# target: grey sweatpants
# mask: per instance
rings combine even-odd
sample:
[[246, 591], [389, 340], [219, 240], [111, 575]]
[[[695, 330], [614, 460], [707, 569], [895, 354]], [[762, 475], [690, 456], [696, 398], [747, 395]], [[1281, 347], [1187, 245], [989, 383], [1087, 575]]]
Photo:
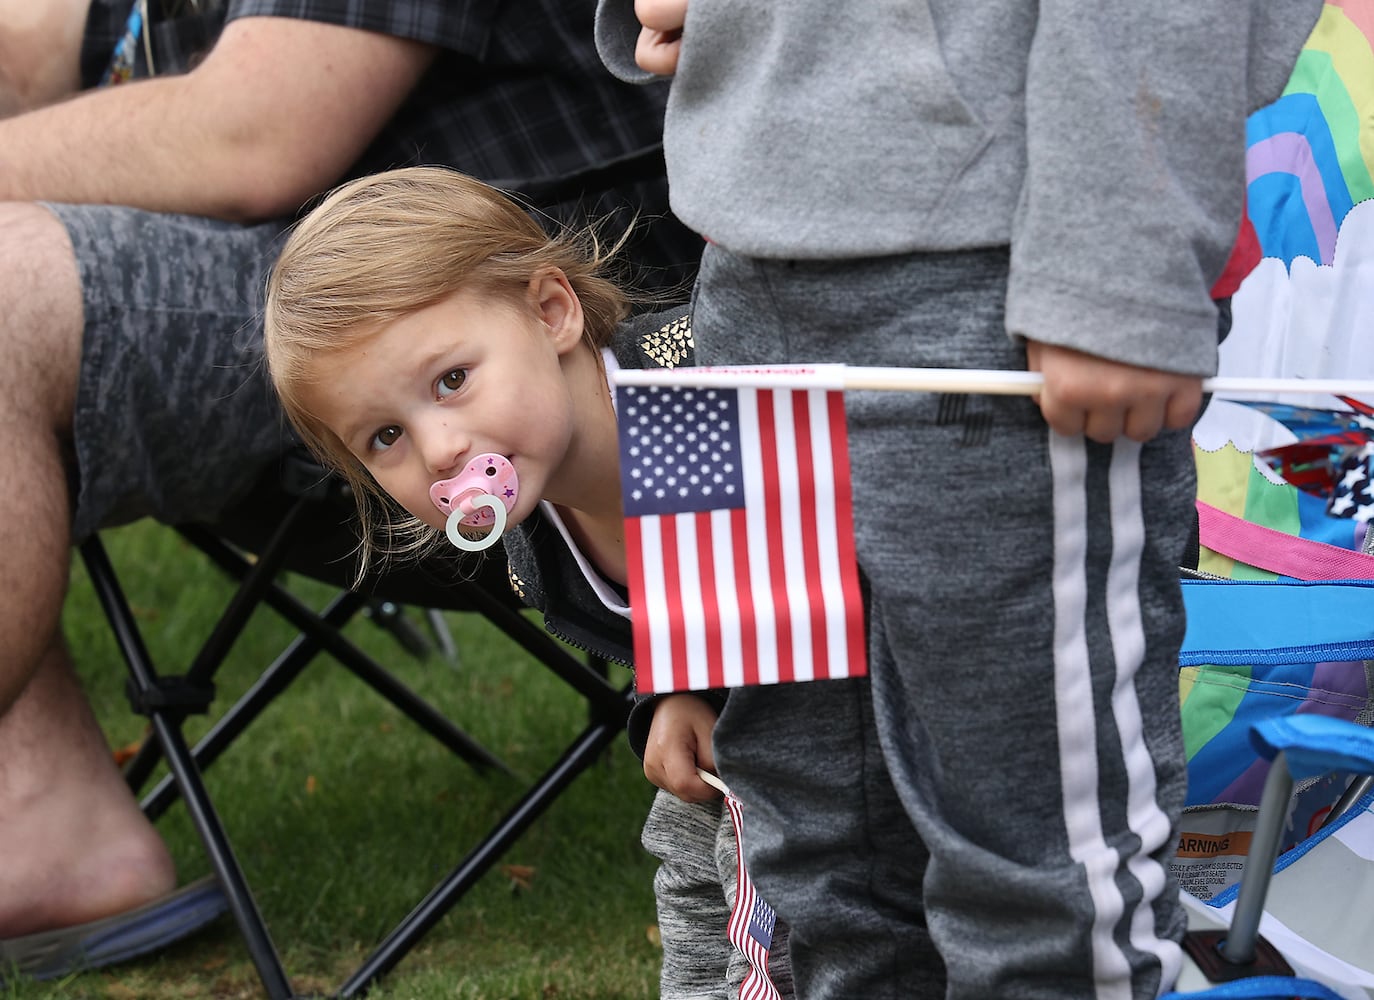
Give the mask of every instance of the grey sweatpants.
[[[1175, 670], [1184, 624], [1177, 569], [1191, 528], [1195, 484], [1189, 434], [1168, 432], [1148, 444], [1101, 445], [1051, 434], [1029, 398], [879, 392], [846, 393], [859, 566], [869, 588], [870, 679], [733, 690], [714, 732], [714, 750], [722, 776], [751, 812], [746, 856], [753, 879], [789, 926], [795, 989], [802, 1000], [1151, 998], [1177, 974], [1183, 919], [1167, 866], [1186, 785]], [[748, 261], [711, 246], [703, 262], [692, 319], [700, 364], [840, 361], [858, 365], [1025, 369], [1024, 353], [1003, 330], [1007, 254], [996, 250], [847, 262]]]
[[[661, 862], [653, 881], [663, 955], [660, 978], [660, 1000], [736, 1000], [749, 967], [745, 956], [728, 941], [728, 925], [737, 894], [737, 843], [732, 822], [720, 799], [704, 803], [685, 803], [666, 791], [658, 791], [642, 831], [643, 846]], [[786, 926], [780, 920], [774, 929], [769, 957], [770, 978], [784, 1000], [792, 997]]]

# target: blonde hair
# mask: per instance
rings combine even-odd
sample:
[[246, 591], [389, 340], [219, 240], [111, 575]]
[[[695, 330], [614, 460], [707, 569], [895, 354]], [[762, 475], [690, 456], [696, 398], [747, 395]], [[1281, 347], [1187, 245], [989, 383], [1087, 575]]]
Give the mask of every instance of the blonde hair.
[[533, 276], [556, 267], [566, 275], [583, 308], [584, 340], [594, 350], [608, 345], [630, 306], [629, 296], [607, 275], [618, 244], [606, 247], [593, 227], [579, 233], [563, 230], [551, 236], [528, 211], [502, 192], [450, 168], [415, 167], [383, 172], [346, 183], [329, 194], [295, 226], [269, 276], [264, 317], [266, 358], [270, 376], [286, 415], [313, 453], [347, 482], [356, 500], [363, 531], [359, 576], [365, 573], [373, 553], [417, 552], [436, 536], [386, 495], [335, 434], [311, 413], [303, 398], [315, 375], [315, 359], [371, 337], [384, 325], [435, 304], [463, 288], [519, 301]]

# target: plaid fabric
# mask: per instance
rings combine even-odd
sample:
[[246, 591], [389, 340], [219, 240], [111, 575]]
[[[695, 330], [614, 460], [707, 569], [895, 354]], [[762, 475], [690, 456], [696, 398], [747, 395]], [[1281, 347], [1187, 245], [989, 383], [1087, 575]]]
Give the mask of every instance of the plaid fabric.
[[[224, 0], [149, 0], [148, 8], [154, 67], [159, 75], [186, 71], [212, 45], [225, 21]], [[125, 31], [135, 0], [91, 0], [81, 54], [81, 77], [84, 88], [94, 87], [100, 82], [116, 45]], [[149, 76], [144, 40], [140, 37], [136, 49], [135, 76]]]
[[[159, 75], [184, 70], [213, 42], [223, 24], [236, 18], [261, 15], [294, 17], [388, 34], [433, 44], [444, 50], [425, 78], [348, 174], [356, 176], [386, 168], [425, 163], [450, 165], [513, 191], [545, 186], [654, 146], [660, 141], [666, 85], [632, 86], [613, 79], [601, 63], [593, 43], [594, 0], [198, 0], [149, 0], [154, 65]], [[125, 25], [134, 0], [92, 0], [83, 57], [83, 75], [89, 85], [98, 80]], [[138, 73], [148, 73], [140, 44]]]

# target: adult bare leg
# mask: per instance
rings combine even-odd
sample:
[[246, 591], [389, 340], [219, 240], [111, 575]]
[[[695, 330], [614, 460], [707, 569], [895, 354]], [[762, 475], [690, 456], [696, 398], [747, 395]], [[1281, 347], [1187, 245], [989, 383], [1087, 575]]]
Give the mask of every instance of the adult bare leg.
[[138, 809], [76, 679], [59, 627], [71, 555], [69, 494], [66, 468], [81, 347], [82, 302], [73, 254], [63, 226], [41, 206], [3, 203], [0, 207], [0, 467], [7, 471], [6, 508], [0, 522], [0, 592], [7, 597], [0, 611], [0, 938], [76, 924], [127, 910], [162, 895], [175, 886], [175, 870], [162, 840]]
[[52, 103], [74, 94], [80, 88], [80, 53], [90, 0], [44, 0], [40, 4], [27, 0], [0, 0], [0, 118]]

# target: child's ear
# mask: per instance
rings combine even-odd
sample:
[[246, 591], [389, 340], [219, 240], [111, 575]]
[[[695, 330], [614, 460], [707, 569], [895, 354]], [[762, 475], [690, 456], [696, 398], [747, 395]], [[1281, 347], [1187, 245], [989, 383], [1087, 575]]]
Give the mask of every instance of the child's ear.
[[565, 353], [581, 343], [583, 334], [583, 313], [580, 301], [562, 269], [553, 268], [532, 278], [529, 287], [529, 295], [539, 317], [545, 326], [559, 354]]

